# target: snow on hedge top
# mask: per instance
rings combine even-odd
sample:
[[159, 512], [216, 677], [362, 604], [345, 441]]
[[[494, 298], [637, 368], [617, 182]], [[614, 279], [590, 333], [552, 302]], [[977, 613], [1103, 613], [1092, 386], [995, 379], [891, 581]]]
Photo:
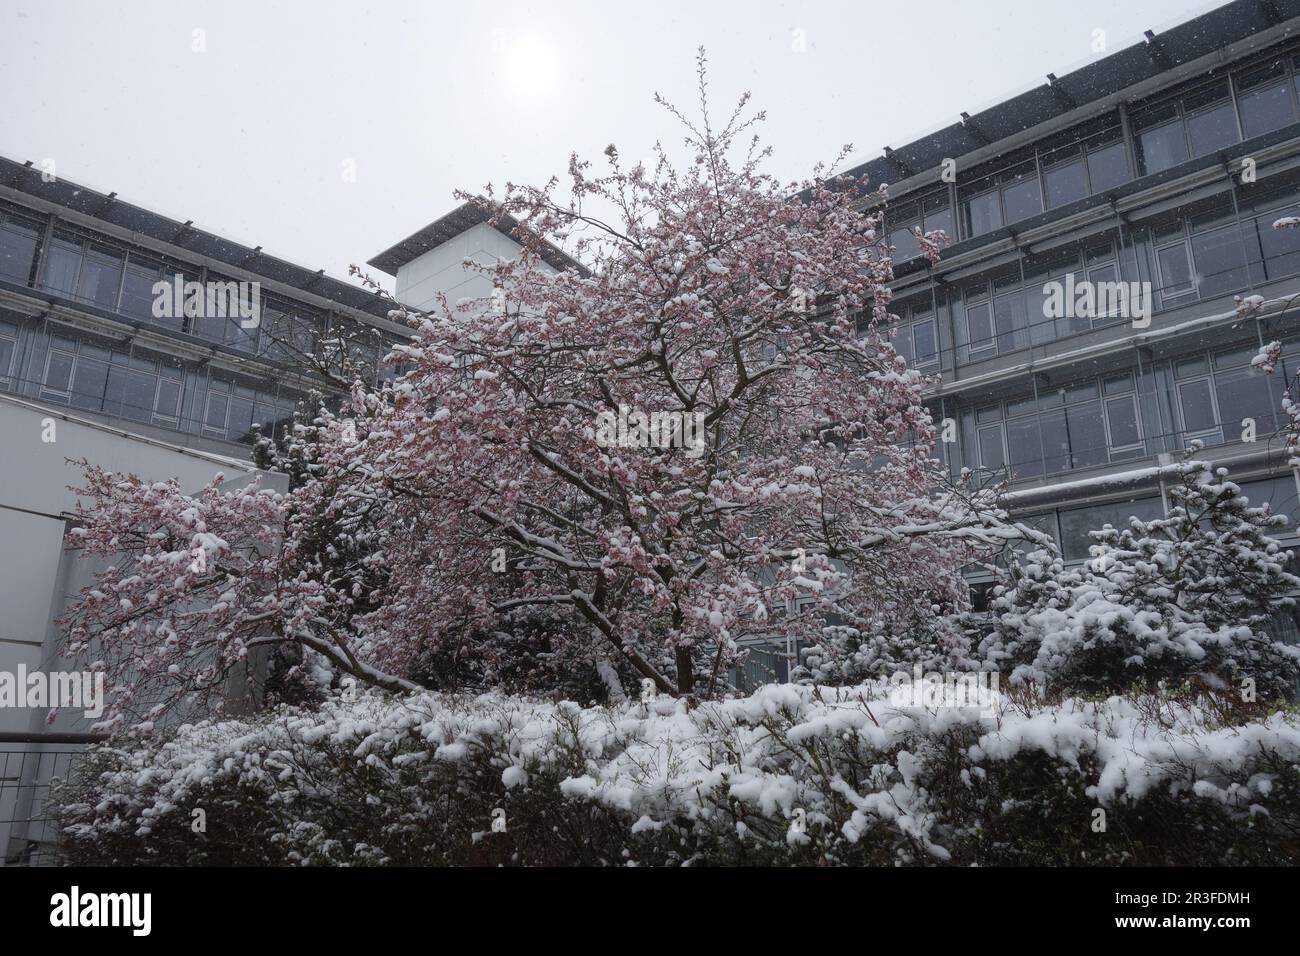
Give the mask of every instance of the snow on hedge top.
[[[939, 738], [953, 731], [966, 734], [971, 761], [984, 765], [1036, 751], [1076, 767], [1086, 755], [1100, 767], [1099, 782], [1088, 787], [1088, 795], [1102, 805], [1165, 788], [1219, 801], [1233, 811], [1259, 812], [1274, 782], [1269, 772], [1242, 772], [1267, 751], [1289, 763], [1300, 759], [1300, 726], [1281, 713], [1247, 726], [1223, 728], [1194, 707], [1167, 703], [1156, 709], [1119, 697], [1103, 701], [1070, 700], [1056, 707], [999, 707], [991, 718], [974, 708], [897, 706], [884, 699], [891, 687], [883, 682], [844, 688], [770, 684], [748, 697], [690, 706], [674, 698], [604, 707], [536, 701], [494, 693], [464, 699], [428, 692], [400, 698], [368, 692], [352, 699], [331, 698], [316, 712], [285, 710], [259, 722], [225, 721], [184, 725], [167, 741], [115, 742], [117, 768], [100, 775], [96, 822], [70, 828], [80, 837], [101, 829], [145, 833], [200, 786], [237, 784], [271, 790], [277, 802], [325, 794], [340, 753], [391, 773], [413, 767], [425, 773], [464, 763], [467, 780], [475, 775], [471, 762], [487, 760], [507, 788], [525, 785], [538, 773], [561, 772], [560, 793], [626, 813], [633, 828], [646, 830], [683, 817], [709, 825], [734, 827], [734, 808], [780, 821], [803, 809], [809, 820], [827, 820], [831, 800], [845, 800], [854, 810], [840, 829], [851, 842], [882, 825], [940, 860], [949, 856], [930, 831], [929, 794], [921, 782], [928, 762], [944, 751]], [[812, 746], [850, 748], [868, 774], [835, 773], [828, 783]], [[563, 772], [577, 761], [583, 773]]]

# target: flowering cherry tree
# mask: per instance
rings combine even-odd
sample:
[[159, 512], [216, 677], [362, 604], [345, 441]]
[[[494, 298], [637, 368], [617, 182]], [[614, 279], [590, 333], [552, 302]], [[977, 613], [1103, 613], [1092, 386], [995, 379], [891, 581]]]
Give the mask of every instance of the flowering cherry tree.
[[[310, 479], [283, 496], [252, 487], [224, 493], [218, 483], [197, 494], [89, 470], [81, 542], [96, 554], [130, 553], [131, 568], [106, 571], [68, 618], [74, 648], [119, 663], [119, 671], [185, 691], [210, 685], [259, 645], [289, 643], [304, 649], [302, 674], [321, 665], [394, 690], [409, 689], [423, 655], [466, 630], [490, 634], [515, 613], [540, 610], [564, 620], [572, 638], [673, 696], [717, 693], [744, 637], [777, 633], [815, 639], [828, 620], [929, 623], [966, 600], [960, 568], [1011, 539], [1037, 533], [1006, 522], [992, 491], [947, 486], [934, 454], [935, 427], [921, 399], [925, 380], [889, 344], [890, 260], [876, 211], [884, 195], [817, 169], [810, 181], [788, 185], [765, 173], [745, 97], [721, 128], [711, 120], [700, 56], [701, 119], [693, 122], [665, 103], [686, 127], [691, 162], [677, 169], [662, 149], [630, 169], [611, 146], [602, 172], [574, 157], [568, 168], [569, 189], [513, 187], [475, 199], [500, 223], [510, 216], [524, 251], [515, 261], [475, 267], [496, 290], [488, 300], [441, 302], [426, 314], [397, 309], [416, 335], [389, 358], [408, 370], [379, 391], [356, 384], [341, 414], [323, 413], [312, 433]], [[567, 246], [585, 267], [554, 273], [539, 255], [545, 240]]]

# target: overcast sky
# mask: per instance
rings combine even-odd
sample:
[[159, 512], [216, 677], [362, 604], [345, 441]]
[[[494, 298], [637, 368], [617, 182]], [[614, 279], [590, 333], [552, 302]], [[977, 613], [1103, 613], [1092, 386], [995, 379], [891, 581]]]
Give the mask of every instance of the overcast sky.
[[803, 2], [695, 0], [457, 3], [409, 0], [196, 0], [0, 0], [0, 154], [22, 161], [54, 158], [58, 175], [119, 197], [336, 277], [451, 209], [455, 187], [478, 189], [488, 182], [541, 182], [564, 171], [571, 150], [594, 159], [612, 141], [626, 157], [647, 156], [656, 138], [675, 151], [681, 135], [651, 97], [656, 90], [686, 107], [694, 105], [694, 51], [701, 43], [709, 50], [712, 91], [720, 110], [746, 89], [769, 116], [761, 135], [776, 149], [771, 171], [796, 179], [852, 142], [857, 163], [1007, 97], [1095, 58], [1094, 31], [1102, 29], [1110, 52], [1216, 6], [1214, 0], [975, 0]]

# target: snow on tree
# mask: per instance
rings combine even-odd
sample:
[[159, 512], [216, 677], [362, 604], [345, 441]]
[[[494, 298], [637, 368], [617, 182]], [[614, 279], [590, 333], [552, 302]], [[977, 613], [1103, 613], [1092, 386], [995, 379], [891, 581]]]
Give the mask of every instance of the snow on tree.
[[[378, 391], [356, 383], [338, 415], [322, 410], [310, 438], [308, 479], [282, 497], [256, 488], [185, 495], [180, 488], [89, 470], [80, 539], [92, 553], [133, 555], [132, 572], [107, 571], [69, 616], [72, 649], [101, 656], [120, 678], [187, 689], [210, 686], [254, 646], [290, 643], [303, 649], [302, 674], [322, 665], [392, 690], [409, 689], [421, 665], [464, 632], [492, 634], [502, 619], [526, 610], [557, 614], [595, 656], [622, 661], [658, 691], [681, 696], [716, 694], [744, 636], [792, 632], [815, 640], [830, 613], [854, 626], [886, 616], [898, 626], [932, 624], [940, 609], [964, 603], [963, 565], [1034, 531], [1008, 523], [992, 492], [944, 487], [920, 373], [910, 369], [888, 342], [890, 261], [864, 184], [815, 172], [808, 182], [783, 185], [760, 168], [768, 153], [751, 134], [745, 96], [721, 129], [709, 115], [702, 53], [698, 122], [663, 104], [686, 126], [691, 162], [679, 170], [658, 147], [654, 166], [625, 166], [612, 145], [602, 174], [574, 156], [569, 165], [570, 197], [556, 199], [556, 182], [478, 199], [497, 222], [512, 217], [524, 251], [516, 261], [467, 265], [492, 279], [489, 299], [437, 304], [430, 314], [406, 313], [417, 337], [388, 357], [409, 370]], [[569, 246], [588, 267], [552, 273], [539, 256], [543, 240]], [[811, 600], [811, 610], [784, 615], [796, 598]], [[186, 570], [198, 549], [206, 555], [202, 570]]]
[[1128, 528], [1093, 531], [1092, 559], [1079, 568], [1066, 569], [1058, 555], [1042, 551], [1031, 554], [1012, 587], [999, 589], [992, 605], [994, 622], [980, 649], [991, 663], [1010, 669], [1012, 683], [1032, 681], [1061, 690], [1114, 691], [1140, 680], [1199, 681], [1212, 687], [1243, 686], [1249, 678], [1261, 694], [1289, 692], [1300, 673], [1300, 649], [1272, 639], [1265, 629], [1276, 610], [1294, 605], [1288, 593], [1300, 587], [1300, 579], [1286, 569], [1292, 553], [1281, 549], [1269, 533], [1286, 526], [1286, 517], [1252, 505], [1222, 469], [1189, 459], [1178, 482], [1168, 488], [1170, 507], [1166, 517], [1145, 521], [1133, 518]]

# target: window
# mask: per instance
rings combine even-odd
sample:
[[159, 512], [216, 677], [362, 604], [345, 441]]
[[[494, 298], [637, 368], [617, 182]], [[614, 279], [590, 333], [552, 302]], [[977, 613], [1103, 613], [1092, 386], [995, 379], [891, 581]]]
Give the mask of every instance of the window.
[[976, 305], [968, 305], [967, 310], [967, 322], [969, 338], [969, 348], [972, 353], [995, 347], [995, 341], [992, 320], [991, 307], [987, 301]]
[[1146, 521], [1161, 517], [1164, 513], [1161, 497], [1155, 496], [1122, 502], [1061, 511], [1060, 516], [1062, 552], [1067, 560], [1079, 560], [1089, 556], [1089, 548], [1095, 541], [1088, 532], [1099, 530], [1107, 524], [1119, 528], [1128, 528], [1132, 517]]
[[1226, 81], [1220, 81], [1184, 97], [1182, 102], [1191, 154], [1193, 158], [1204, 156], [1236, 143], [1239, 139], [1237, 123]]
[[1280, 212], [1259, 217], [1255, 222], [1255, 233], [1261, 245], [1267, 278], [1271, 280], [1300, 272], [1300, 229], [1273, 229], [1271, 224], [1284, 214]]
[[1252, 252], [1247, 245], [1256, 246], [1253, 230], [1240, 231], [1233, 226], [1191, 236], [1191, 247], [1196, 268], [1197, 286], [1202, 298], [1246, 289], [1250, 283], [1247, 259], [1248, 253], [1253, 264], [1261, 259], [1257, 246]]
[[93, 244], [85, 251], [77, 286], [77, 298], [111, 311], [116, 309], [123, 264], [122, 254], [108, 247]]
[[1109, 434], [1108, 443], [1114, 458], [1114, 452], [1141, 446], [1141, 431], [1135, 395], [1129, 395], [1115, 398], [1109, 398], [1105, 400], [1106, 423]]
[[3, 322], [0, 326], [0, 384], [7, 386], [12, 385], [14, 358], [17, 352], [17, 328]]
[[1121, 141], [1088, 150], [1087, 163], [1092, 193], [1097, 194], [1113, 188], [1129, 181], [1129, 169], [1123, 142]]
[[[66, 398], [70, 388], [75, 354], [67, 348], [51, 348], [47, 353], [45, 370], [42, 379], [43, 389], [60, 395]], [[75, 343], [67, 343], [71, 348], [75, 348]]]
[[1019, 480], [1041, 477], [1043, 473], [1043, 448], [1039, 420], [1036, 413], [1024, 417], [1008, 418], [1006, 426], [1008, 456], [1010, 460], [1012, 475]]
[[27, 285], [39, 234], [38, 226], [10, 218], [5, 218], [0, 223], [0, 277], [23, 285]]
[[1025, 294], [1018, 290], [1012, 293], [997, 296], [994, 300], [994, 322], [997, 336], [996, 340], [999, 352], [1008, 352], [1027, 345], [1027, 331], [1028, 327]]
[[949, 196], [946, 190], [942, 193], [934, 195], [923, 200], [924, 216], [924, 232], [938, 231], [943, 231], [949, 239], [955, 241], [957, 237], [954, 219]]
[[1109, 294], [1119, 279], [1117, 265], [1112, 263], [1089, 269], [1087, 275], [1094, 297], [1093, 314], [1090, 319], [1094, 325], [1105, 323], [1122, 317], [1120, 296]]
[[1285, 66], [1280, 60], [1237, 78], [1237, 102], [1244, 134], [1248, 138], [1264, 134], [1294, 121], [1294, 103], [1292, 86], [1284, 74]]
[[1099, 402], [1093, 401], [1066, 407], [1065, 414], [1070, 456], [1070, 467], [1075, 468], [1086, 468], [1106, 463], [1108, 459], [1108, 445]]
[[[109, 367], [106, 350], [89, 347], [83, 343], [80, 349], [74, 365], [70, 402], [74, 407], [99, 411], [104, 411], [107, 391]], [[89, 357], [92, 355], [102, 355], [103, 359]]]
[[1216, 397], [1226, 435], [1230, 440], [1240, 437], [1244, 420], [1251, 419], [1255, 422], [1255, 435], [1260, 436], [1271, 434], [1277, 427], [1274, 410], [1276, 405], [1271, 395], [1266, 375], [1248, 367], [1225, 371], [1216, 371], [1214, 375]]
[[915, 367], [921, 367], [935, 363], [938, 359], [938, 351], [936, 333], [936, 323], [932, 316], [913, 323], [911, 328], [912, 338], [912, 351]]
[[1177, 243], [1157, 249], [1157, 260], [1160, 276], [1160, 292], [1163, 301], [1193, 291], [1192, 272], [1185, 240]]
[[1007, 223], [1014, 222], [1040, 214], [1043, 210], [1039, 180], [1036, 168], [1031, 164], [1019, 174], [1014, 181], [1003, 187], [1002, 193]]
[[1178, 396], [1186, 438], [1201, 438], [1215, 443], [1219, 442], [1218, 417], [1215, 410], [1213, 392], [1210, 380], [1207, 378], [1178, 384]]
[[891, 231], [889, 241], [895, 248], [892, 256], [895, 261], [901, 263], [920, 255], [920, 244], [911, 229], [920, 225], [916, 221]]
[[175, 317], [155, 317], [152, 310], [155, 298], [153, 288], [156, 283], [164, 279], [171, 281], [171, 276], [165, 274], [161, 263], [148, 260], [131, 252], [125, 270], [120, 306], [120, 311], [133, 317], [181, 328], [182, 318], [178, 309]]
[[66, 239], [56, 237], [52, 240], [50, 248], [46, 257], [44, 269], [45, 273], [44, 286], [52, 291], [71, 297], [76, 294], [78, 274], [81, 266], [81, 253], [78, 245]]
[[1048, 208], [1055, 208], [1086, 197], [1089, 193], [1086, 170], [1082, 156], [1077, 155], [1072, 159], [1044, 171], [1044, 177], [1046, 188], [1046, 204]]
[[1173, 104], [1134, 116], [1135, 144], [1139, 168], [1144, 176], [1162, 171], [1185, 161], [1188, 157], [1186, 140], [1183, 125], [1179, 118], [1177, 106]]
[[999, 192], [993, 191], [970, 199], [965, 205], [967, 237], [975, 237], [1002, 227], [1003, 222], [999, 196]]
[[988, 471], [995, 472], [1005, 469], [1006, 465], [1006, 456], [1003, 444], [1003, 427], [1001, 423], [988, 426], [980, 427], [978, 433], [980, 467]]

